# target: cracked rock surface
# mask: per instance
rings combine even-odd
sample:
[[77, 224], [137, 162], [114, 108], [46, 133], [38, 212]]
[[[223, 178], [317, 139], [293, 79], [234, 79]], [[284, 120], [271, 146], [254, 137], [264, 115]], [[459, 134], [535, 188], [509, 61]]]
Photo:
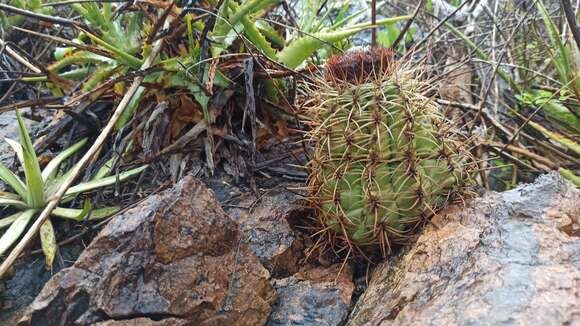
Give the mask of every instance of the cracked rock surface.
[[340, 263], [329, 267], [317, 267], [304, 270], [297, 273], [290, 277], [274, 281], [274, 286], [278, 295], [268, 322], [267, 326], [310, 325], [333, 326], [342, 325], [348, 315], [354, 285], [352, 281], [352, 268], [348, 264], [343, 267]]
[[[273, 277], [289, 276], [298, 271], [303, 248], [302, 243], [295, 235], [288, 221], [295, 215], [303, 214], [303, 210], [298, 202], [298, 195], [280, 187], [276, 187], [259, 196], [251, 194], [245, 196], [234, 206], [226, 208], [227, 213], [240, 224], [242, 239], [248, 244], [260, 261], [271, 273]], [[289, 184], [290, 187], [298, 187], [298, 184]]]
[[433, 222], [437, 227], [430, 226], [410, 249], [395, 260], [380, 265], [374, 272], [368, 288], [358, 301], [346, 325], [580, 325], [580, 191], [554, 173], [539, 177], [534, 184], [522, 185], [513, 190], [501, 193], [489, 193], [475, 200], [466, 208], [440, 215]]

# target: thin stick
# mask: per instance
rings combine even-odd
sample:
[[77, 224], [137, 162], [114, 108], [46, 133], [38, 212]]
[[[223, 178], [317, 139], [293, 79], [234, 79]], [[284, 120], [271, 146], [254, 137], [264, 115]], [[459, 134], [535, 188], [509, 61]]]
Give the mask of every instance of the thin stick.
[[0, 40], [0, 47], [3, 47], [8, 54], [16, 60], [31, 70], [36, 73], [41, 73], [40, 69], [33, 65], [15, 51], [1, 39]]
[[396, 51], [397, 49], [398, 44], [404, 39], [405, 35], [409, 29], [416, 18], [417, 15], [420, 10], [423, 6], [425, 0], [420, 0], [419, 4], [418, 4], [413, 13], [411, 19], [408, 20], [396, 39], [391, 46], [392, 49]]
[[88, 26], [83, 23], [59, 17], [51, 16], [37, 13], [8, 5], [0, 3], [0, 11], [3, 11], [19, 15], [21, 15], [42, 21], [66, 26], [77, 27], [82, 27], [88, 30]]
[[371, 47], [374, 48], [376, 47], [376, 28], [377, 30], [376, 21], [376, 0], [372, 0], [371, 7], [371, 22], [373, 26], [371, 30]]
[[[29, 243], [37, 234], [42, 224], [49, 218], [50, 214], [59, 202], [73, 182], [92, 158], [100, 149], [106, 140], [124, 111], [133, 96], [139, 87], [144, 78], [143, 76], [137, 76], [124, 96], [107, 124], [97, 138], [91, 147], [72, 170], [70, 175], [63, 182], [58, 191], [50, 201], [30, 228], [18, 244], [0, 266], [0, 279], [2, 279], [12, 265]], [[151, 53], [142, 66], [141, 70], [149, 68], [153, 63], [162, 46], [163, 40], [158, 40], [154, 45]], [[166, 20], [165, 24], [167, 27], [172, 19], [171, 17]]]
[[488, 84], [487, 84], [482, 97], [479, 104], [478, 110], [474, 119], [473, 120], [474, 123], [470, 125], [468, 129], [470, 134], [477, 122], [481, 117], [483, 109], [486, 103], [488, 97], [490, 93], [495, 78], [498, 73], [500, 66], [504, 56], [507, 52], [507, 50], [511, 42], [516, 35], [518, 30], [522, 23], [526, 20], [528, 15], [530, 11], [527, 11], [525, 14], [518, 22], [509, 38], [505, 43], [495, 65], [494, 66], [493, 71]]
[[[414, 44], [413, 49], [419, 49], [431, 36], [434, 33], [442, 26], [452, 17], [458, 12], [467, 4], [471, 2], [472, 1], [465, 1], [459, 5], [454, 11], [449, 14], [438, 23], [434, 28], [429, 31], [425, 37], [415, 45]], [[410, 51], [407, 53], [413, 53], [416, 51]], [[438, 20], [438, 17], [434, 17], [437, 18]]]
[[574, 12], [570, 2], [572, 1], [568, 0], [560, 0], [561, 6], [565, 14], [565, 15], [567, 22], [572, 34], [578, 48], [580, 48], [580, 31], [577, 26]]
[[531, 160], [535, 161], [545, 166], [549, 169], [554, 170], [558, 170], [558, 165], [547, 158], [543, 156], [534, 153], [524, 148], [519, 147], [514, 145], [507, 145], [497, 142], [483, 142], [482, 145], [493, 147], [500, 149], [506, 148], [504, 149], [513, 152], [511, 153], [516, 153], [526, 157]]

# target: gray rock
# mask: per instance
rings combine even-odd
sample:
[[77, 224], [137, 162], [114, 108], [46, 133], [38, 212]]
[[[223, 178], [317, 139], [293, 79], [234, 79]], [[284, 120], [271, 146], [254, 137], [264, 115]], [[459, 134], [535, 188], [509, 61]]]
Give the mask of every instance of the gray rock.
[[348, 314], [354, 285], [352, 281], [352, 271], [348, 265], [341, 271], [341, 264], [326, 268], [320, 267], [297, 273], [291, 277], [275, 281], [274, 287], [277, 293], [277, 298], [267, 324], [269, 326], [288, 326], [292, 325], [311, 326], [331, 326], [343, 324]]
[[[295, 215], [304, 215], [303, 209], [299, 201], [299, 196], [281, 186], [278, 186], [265, 192], [258, 196], [247, 192], [236, 204], [226, 209], [227, 213], [239, 223], [243, 241], [247, 243], [264, 266], [276, 277], [286, 277], [298, 271], [299, 262], [302, 257], [303, 243], [295, 235], [288, 221]], [[289, 184], [288, 187], [299, 187], [295, 184]]]
[[565, 181], [555, 172], [538, 178], [536, 182], [502, 193], [489, 193], [473, 202], [465, 209], [440, 215], [432, 221], [440, 227], [429, 227], [407, 253], [390, 262], [382, 264], [375, 270], [368, 288], [356, 305], [347, 325], [576, 325], [580, 324], [580, 238], [578, 233], [580, 210], [580, 191]]
[[[14, 154], [13, 150], [4, 139], [9, 138], [14, 140], [19, 141], [19, 130], [15, 112], [4, 112], [0, 114], [0, 159], [4, 164], [11, 165], [13, 162]], [[30, 126], [34, 124], [32, 120], [24, 119], [25, 124], [29, 131], [31, 130]]]

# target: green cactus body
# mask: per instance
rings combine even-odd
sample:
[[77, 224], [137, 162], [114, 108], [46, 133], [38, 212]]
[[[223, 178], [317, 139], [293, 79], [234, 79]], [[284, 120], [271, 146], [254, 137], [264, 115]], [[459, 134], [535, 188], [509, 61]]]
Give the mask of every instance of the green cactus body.
[[[398, 66], [391, 61], [382, 63], [379, 70], [376, 58], [369, 61], [368, 53], [332, 62], [328, 65], [342, 65], [340, 70], [330, 68], [325, 79], [309, 85], [305, 104], [309, 111], [312, 124], [310, 139], [315, 147], [310, 166], [309, 187], [322, 227], [335, 238], [340, 238], [355, 246], [379, 245], [389, 249], [392, 243], [400, 243], [416, 230], [421, 221], [442, 205], [453, 191], [463, 184], [466, 179], [465, 167], [467, 154], [462, 143], [430, 99], [422, 95], [425, 85], [412, 78], [412, 72]], [[350, 68], [345, 60], [364, 61], [354, 64], [355, 71], [346, 71]], [[363, 78], [353, 79], [351, 73], [368, 74]], [[370, 70], [365, 65], [374, 65]], [[389, 54], [379, 53], [383, 57]]]

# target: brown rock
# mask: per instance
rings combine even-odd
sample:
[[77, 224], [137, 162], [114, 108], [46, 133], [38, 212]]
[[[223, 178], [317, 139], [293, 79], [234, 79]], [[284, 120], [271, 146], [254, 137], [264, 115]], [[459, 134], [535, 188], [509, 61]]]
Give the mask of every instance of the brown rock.
[[[298, 271], [299, 262], [303, 257], [303, 244], [298, 235], [294, 233], [290, 226], [288, 219], [292, 219], [296, 215], [305, 214], [303, 207], [299, 202], [299, 196], [279, 185], [258, 196], [247, 194], [233, 206], [226, 210], [230, 216], [239, 222], [243, 240], [248, 243], [250, 247], [266, 268], [277, 278], [288, 276]], [[298, 184], [291, 184], [290, 187], [298, 187]]]
[[368, 288], [356, 304], [347, 325], [574, 325], [580, 325], [580, 238], [564, 232], [562, 226], [574, 224], [580, 214], [580, 190], [567, 183], [555, 173], [540, 177], [534, 184], [525, 185], [504, 193], [490, 193], [470, 204], [467, 208], [453, 212], [434, 222], [439, 228], [429, 227], [407, 253], [396, 260], [382, 264], [375, 270]]
[[178, 325], [182, 323], [198, 325], [220, 325], [224, 323], [239, 325], [263, 325], [270, 312], [274, 293], [268, 281], [269, 274], [249, 248], [239, 240], [238, 224], [225, 214], [215, 199], [213, 193], [192, 177], [186, 177], [172, 189], [151, 197], [138, 206], [114, 218], [98, 235], [73, 266], [58, 273], [51, 279], [30, 307], [19, 325], [83, 325], [107, 321], [124, 320], [122, 325], [132, 325], [130, 320], [140, 318], [151, 319], [152, 325]]

